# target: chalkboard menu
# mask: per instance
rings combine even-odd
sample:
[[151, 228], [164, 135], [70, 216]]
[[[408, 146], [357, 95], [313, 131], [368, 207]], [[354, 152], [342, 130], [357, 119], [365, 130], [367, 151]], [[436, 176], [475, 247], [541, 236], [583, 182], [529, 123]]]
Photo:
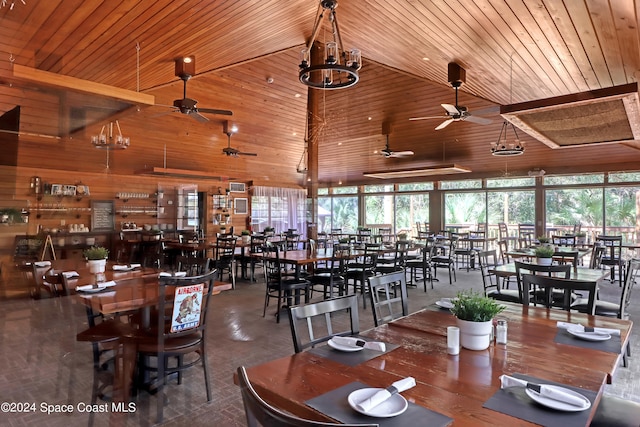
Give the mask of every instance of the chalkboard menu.
[[93, 200], [91, 204], [92, 213], [91, 218], [91, 231], [110, 231], [115, 230], [115, 208], [113, 200], [100, 201], [98, 200]]

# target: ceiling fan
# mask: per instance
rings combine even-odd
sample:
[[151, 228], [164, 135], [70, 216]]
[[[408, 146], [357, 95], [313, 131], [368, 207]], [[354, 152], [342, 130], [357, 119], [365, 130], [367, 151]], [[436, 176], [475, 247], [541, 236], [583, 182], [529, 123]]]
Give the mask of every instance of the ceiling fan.
[[413, 156], [414, 152], [409, 150], [403, 151], [392, 151], [389, 147], [389, 136], [390, 135], [386, 134], [386, 145], [384, 149], [380, 150], [380, 153], [386, 158], [399, 158]]
[[439, 130], [443, 129], [450, 124], [457, 121], [467, 121], [484, 125], [492, 123], [492, 120], [476, 116], [472, 116], [465, 106], [458, 106], [458, 88], [465, 82], [466, 74], [465, 69], [455, 63], [448, 63], [448, 81], [451, 84], [455, 91], [455, 105], [447, 104], [440, 104], [446, 111], [446, 116], [435, 116], [415, 117], [408, 119], [413, 121], [438, 118], [445, 118], [446, 120], [436, 127], [435, 130]]
[[179, 112], [193, 117], [199, 121], [208, 123], [209, 119], [200, 113], [204, 113], [231, 116], [233, 111], [207, 108], [197, 108], [197, 100], [187, 98], [187, 82], [195, 73], [195, 58], [192, 56], [175, 59], [175, 75], [183, 81], [183, 98], [174, 100], [171, 108], [173, 108], [175, 112]]
[[223, 148], [222, 152], [229, 157], [237, 157], [241, 155], [248, 156], [257, 156], [257, 154], [255, 153], [242, 152], [236, 148], [232, 148], [230, 144], [231, 139], [231, 135], [238, 131], [234, 125], [230, 127], [228, 121], [224, 125], [224, 132], [228, 138], [228, 146]]

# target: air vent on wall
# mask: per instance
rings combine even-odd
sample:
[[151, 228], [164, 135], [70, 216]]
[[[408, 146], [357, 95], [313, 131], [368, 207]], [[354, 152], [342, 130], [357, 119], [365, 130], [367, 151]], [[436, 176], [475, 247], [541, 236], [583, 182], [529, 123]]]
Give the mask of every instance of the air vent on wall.
[[244, 193], [246, 190], [246, 188], [245, 183], [230, 182], [229, 185], [229, 191], [232, 192], [240, 192]]

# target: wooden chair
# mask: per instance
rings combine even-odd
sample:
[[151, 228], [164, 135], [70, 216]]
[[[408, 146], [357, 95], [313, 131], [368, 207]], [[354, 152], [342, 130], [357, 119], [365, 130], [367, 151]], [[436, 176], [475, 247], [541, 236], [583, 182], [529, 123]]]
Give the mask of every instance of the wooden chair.
[[309, 281], [293, 277], [285, 277], [283, 273], [282, 266], [279, 257], [279, 250], [277, 246], [265, 246], [263, 249], [263, 263], [265, 270], [266, 279], [265, 296], [263, 311], [263, 317], [265, 317], [267, 308], [269, 304], [270, 299], [277, 299], [276, 320], [278, 324], [280, 320], [280, 313], [286, 301], [291, 300], [296, 293], [304, 292], [305, 302], [309, 302], [311, 289]]
[[506, 242], [508, 249], [509, 247], [513, 248], [518, 241], [518, 236], [510, 236], [507, 224], [503, 222], [499, 222], [498, 225], [499, 236], [498, 240]]
[[268, 426], [289, 427], [378, 427], [378, 424], [337, 424], [303, 419], [281, 410], [271, 405], [261, 398], [253, 387], [250, 382], [245, 368], [241, 365], [237, 371], [238, 384], [239, 384], [246, 416], [248, 427]]
[[640, 418], [640, 403], [623, 399], [606, 393], [602, 395], [594, 416], [589, 427], [638, 427]]
[[181, 255], [176, 258], [177, 271], [187, 272], [187, 276], [197, 276], [202, 275], [210, 271], [213, 263], [211, 259], [207, 258], [188, 256], [183, 256]]
[[[159, 289], [157, 318], [150, 330], [139, 328], [130, 336], [123, 338], [134, 341], [140, 355], [139, 360], [152, 357], [157, 359], [154, 367], [148, 365], [140, 366], [140, 371], [156, 372], [154, 384], [158, 394], [156, 415], [158, 424], [162, 422], [165, 400], [162, 393], [167, 376], [178, 373], [178, 383], [181, 382], [181, 371], [200, 364], [203, 370], [207, 401], [211, 401], [212, 397], [207, 366], [206, 341], [207, 314], [215, 281], [219, 274], [216, 269], [204, 275], [188, 277], [159, 277]], [[195, 354], [199, 356], [184, 364], [187, 354]], [[176, 364], [169, 364], [170, 360], [176, 360]]]
[[521, 303], [522, 299], [519, 290], [501, 289], [497, 276], [489, 270], [499, 265], [496, 250], [492, 250], [478, 252], [478, 262], [482, 277], [485, 297], [486, 296], [497, 300]]
[[[523, 274], [522, 279], [524, 288], [523, 297], [523, 304], [528, 306], [530, 293], [525, 290], [532, 289], [543, 290], [544, 297], [537, 300], [548, 308], [558, 307], [569, 312], [572, 308], [572, 294], [576, 291], [583, 291], [588, 292], [588, 298], [586, 298], [585, 313], [595, 315], [595, 297], [597, 293], [597, 282], [593, 281], [581, 281], [573, 279], [569, 279], [529, 274]], [[562, 291], [564, 295], [561, 305], [557, 303], [557, 299], [553, 297], [553, 292]]]
[[[630, 296], [634, 285], [640, 278], [640, 259], [632, 259], [627, 262], [625, 278], [621, 293], [620, 299], [618, 303], [596, 299], [594, 310], [596, 315], [625, 319], [629, 318], [628, 308], [631, 301]], [[588, 312], [589, 308], [588, 303], [584, 298], [578, 298], [572, 303], [571, 308], [582, 312]], [[628, 343], [626, 348], [623, 352], [623, 366], [628, 366], [627, 357], [630, 357], [630, 344]]]
[[[304, 305], [288, 306], [288, 312], [295, 353], [297, 353], [329, 340], [334, 336], [347, 336], [359, 334], [359, 323], [357, 295], [350, 295]], [[344, 322], [337, 322], [336, 315], [347, 310], [349, 315], [349, 328], [343, 326]]]
[[406, 278], [404, 272], [395, 272], [395, 273], [373, 276], [368, 279], [374, 323], [376, 327], [383, 323], [387, 323], [400, 317], [408, 315], [408, 299]]

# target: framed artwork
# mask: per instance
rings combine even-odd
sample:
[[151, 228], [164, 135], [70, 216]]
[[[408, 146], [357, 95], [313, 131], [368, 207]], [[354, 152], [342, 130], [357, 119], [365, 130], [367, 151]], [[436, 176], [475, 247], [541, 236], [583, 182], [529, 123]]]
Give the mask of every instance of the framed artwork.
[[75, 196], [76, 194], [76, 186], [74, 185], [63, 185], [62, 188], [62, 194], [65, 196]]
[[52, 184], [51, 187], [51, 195], [62, 196], [63, 194], [63, 186], [59, 184]]
[[246, 198], [235, 198], [234, 201], [234, 213], [237, 214], [248, 214], [248, 199]]
[[77, 185], [75, 195], [78, 196], [89, 196], [90, 194], [89, 187], [86, 185]]

